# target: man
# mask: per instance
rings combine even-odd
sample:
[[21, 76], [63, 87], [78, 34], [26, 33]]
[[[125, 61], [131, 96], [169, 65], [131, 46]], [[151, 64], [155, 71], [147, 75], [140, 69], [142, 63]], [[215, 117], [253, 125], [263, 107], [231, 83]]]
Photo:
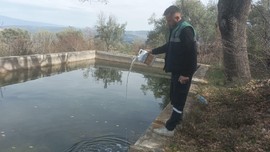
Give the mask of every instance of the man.
[[170, 117], [167, 121], [165, 126], [162, 128], [153, 129], [155, 133], [166, 136], [174, 136], [174, 130], [179, 123], [182, 119], [183, 111], [191, 83], [192, 77], [196, 70], [197, 64], [197, 57], [195, 36], [195, 32], [192, 26], [181, 18], [181, 14], [180, 9], [176, 6], [170, 6], [165, 10], [164, 15], [166, 18], [167, 24], [170, 29], [170, 35], [169, 40], [166, 44], [162, 46], [149, 51], [149, 53], [158, 54], [165, 53], [165, 64], [164, 68], [165, 72], [170, 72], [171, 74], [170, 99], [173, 106], [173, 111]]

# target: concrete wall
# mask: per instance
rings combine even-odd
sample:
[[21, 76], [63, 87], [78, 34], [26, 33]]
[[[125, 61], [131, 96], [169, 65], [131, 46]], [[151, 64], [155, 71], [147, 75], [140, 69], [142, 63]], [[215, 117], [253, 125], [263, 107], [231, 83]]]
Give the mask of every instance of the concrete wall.
[[[27, 69], [37, 68], [49, 66], [74, 62], [86, 60], [91, 60], [98, 59], [107, 61], [111, 61], [115, 62], [124, 63], [130, 64], [134, 56], [121, 54], [109, 53], [108, 52], [89, 50], [91, 51], [69, 52], [60, 53], [46, 54], [42, 55], [40, 54], [24, 56], [19, 56], [1, 57], [0, 60], [0, 74], [12, 71]], [[154, 62], [153, 67], [159, 68], [163, 67], [163, 60], [159, 59], [156, 59], [155, 64]], [[137, 65], [146, 66], [146, 65], [138, 62], [134, 63]]]
[[13, 71], [25, 69], [29, 69], [33, 68], [49, 66], [54, 65], [61, 64], [78, 61], [93, 59], [95, 58], [95, 52], [97, 51], [84, 51], [80, 52], [67, 52], [61, 53], [47, 54], [41, 55], [43, 54], [39, 54], [24, 56], [19, 56], [1, 57], [0, 60], [0, 73], [5, 73], [9, 71]]
[[[124, 63], [131, 64], [132, 60], [133, 60], [134, 56], [130, 55], [115, 53], [99, 51], [97, 51], [96, 54], [95, 59], [99, 59], [100, 60], [116, 62], [120, 63]], [[163, 68], [164, 64], [164, 60], [162, 59], [155, 59], [155, 61], [153, 65], [150, 67], [157, 68]], [[148, 67], [146, 66], [148, 65], [139, 62], [135, 62], [134, 64], [138, 66]]]
[[11, 71], [4, 73], [0, 73], [0, 87], [2, 87], [8, 85], [20, 83], [28, 81], [33, 80], [44, 77], [46, 77], [58, 74], [65, 72], [76, 70], [83, 67], [89, 67], [94, 66], [95, 60], [86, 60], [82, 61], [74, 62], [67, 64], [59, 64], [50, 66], [40, 67], [22, 70], [17, 70]]

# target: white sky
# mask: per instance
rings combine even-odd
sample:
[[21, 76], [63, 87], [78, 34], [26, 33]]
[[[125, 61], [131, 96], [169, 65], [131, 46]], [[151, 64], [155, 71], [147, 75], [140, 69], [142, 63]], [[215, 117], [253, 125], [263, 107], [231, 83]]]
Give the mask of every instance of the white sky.
[[[151, 30], [152, 26], [148, 25], [148, 20], [154, 12], [158, 18], [162, 17], [163, 11], [169, 6], [173, 4], [174, 0], [109, 0], [109, 3], [107, 5], [100, 3], [93, 2], [91, 3], [87, 2], [83, 3], [78, 0], [0, 0], [0, 15], [21, 19], [32, 21], [36, 21], [41, 22], [67, 26], [82, 27], [94, 27], [97, 22], [97, 17], [102, 11], [106, 16], [111, 15], [116, 16], [118, 23], [127, 23], [126, 30]], [[209, 1], [207, 0], [200, 0], [205, 4]]]

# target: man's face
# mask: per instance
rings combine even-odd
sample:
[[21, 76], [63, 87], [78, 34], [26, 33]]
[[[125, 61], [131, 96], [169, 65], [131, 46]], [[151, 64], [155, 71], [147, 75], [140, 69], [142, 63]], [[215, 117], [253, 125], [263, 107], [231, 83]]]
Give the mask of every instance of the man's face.
[[171, 28], [175, 27], [180, 20], [181, 20], [181, 16], [180, 13], [173, 13], [175, 14], [170, 14], [165, 16], [167, 23], [167, 25]]

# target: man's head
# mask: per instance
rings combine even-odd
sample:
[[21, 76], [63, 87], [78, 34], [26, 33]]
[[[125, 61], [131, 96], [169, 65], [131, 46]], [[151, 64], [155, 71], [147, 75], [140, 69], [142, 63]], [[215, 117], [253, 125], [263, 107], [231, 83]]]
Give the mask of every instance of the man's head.
[[166, 17], [166, 20], [169, 27], [172, 28], [176, 26], [177, 24], [181, 19], [181, 13], [180, 9], [176, 6], [173, 5], [169, 7], [165, 10], [163, 15]]

